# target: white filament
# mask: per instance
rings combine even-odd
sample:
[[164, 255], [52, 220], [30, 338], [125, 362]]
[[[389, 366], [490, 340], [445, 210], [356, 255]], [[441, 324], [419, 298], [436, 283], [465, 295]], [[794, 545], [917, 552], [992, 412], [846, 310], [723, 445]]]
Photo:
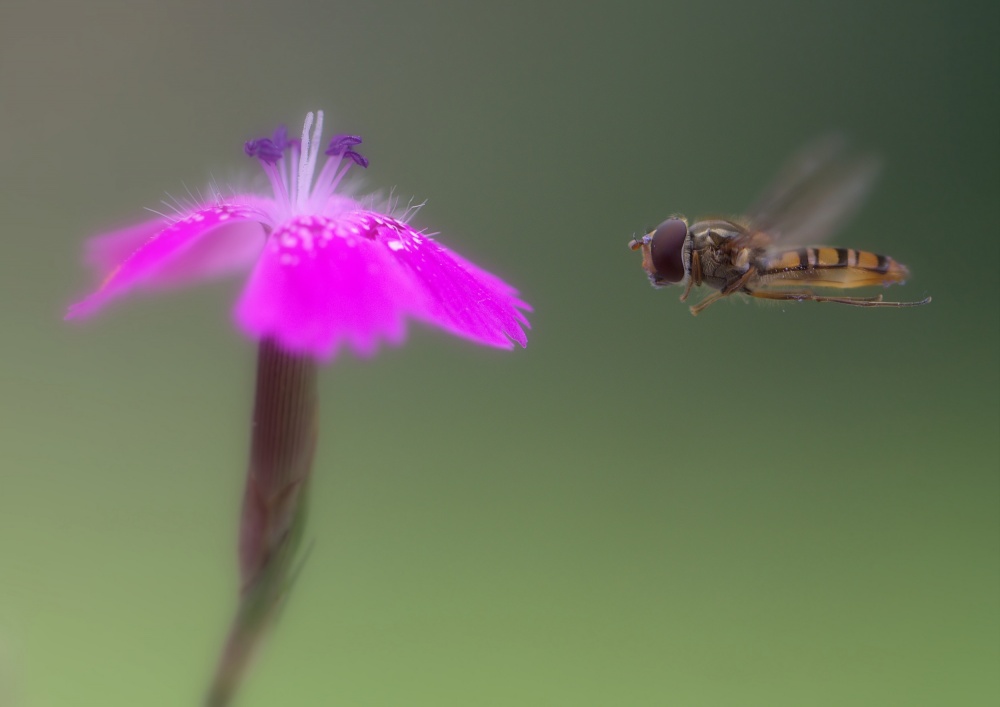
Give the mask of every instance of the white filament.
[[310, 171], [309, 175], [311, 179], [318, 161], [318, 155], [320, 150], [324, 117], [323, 111], [317, 111], [316, 118], [316, 122], [310, 147]]
[[301, 139], [301, 152], [299, 160], [298, 180], [296, 196], [296, 204], [299, 208], [303, 208], [308, 200], [316, 164], [317, 163], [323, 124], [323, 112], [318, 110], [315, 116], [315, 127], [313, 127], [314, 115], [311, 111], [306, 116]]
[[295, 197], [296, 205], [304, 203], [303, 191], [308, 192], [308, 185], [312, 175], [308, 163], [309, 144], [310, 130], [312, 126], [314, 118], [314, 114], [310, 111], [306, 116], [301, 138], [298, 171], [298, 183]]

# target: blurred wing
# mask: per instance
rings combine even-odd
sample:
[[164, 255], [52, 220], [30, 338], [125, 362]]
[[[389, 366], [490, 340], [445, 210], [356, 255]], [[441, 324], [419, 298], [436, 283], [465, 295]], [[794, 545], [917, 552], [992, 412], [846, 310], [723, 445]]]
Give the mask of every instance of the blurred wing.
[[798, 245], [820, 245], [828, 242], [829, 237], [854, 214], [871, 188], [879, 171], [879, 160], [869, 156], [849, 158], [844, 156], [846, 141], [840, 136], [827, 136], [811, 144], [794, 156], [771, 186], [758, 200], [748, 213], [750, 231], [767, 233], [774, 245], [783, 248]]

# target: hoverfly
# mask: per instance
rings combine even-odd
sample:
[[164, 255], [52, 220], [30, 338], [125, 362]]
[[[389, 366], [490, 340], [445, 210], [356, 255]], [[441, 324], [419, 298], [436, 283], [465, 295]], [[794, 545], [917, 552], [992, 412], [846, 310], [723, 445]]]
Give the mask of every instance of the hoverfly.
[[654, 287], [683, 283], [684, 289], [680, 299], [685, 302], [694, 286], [705, 285], [718, 290], [690, 308], [695, 316], [714, 302], [737, 293], [761, 299], [829, 302], [866, 307], [911, 307], [929, 303], [931, 298], [910, 302], [883, 301], [881, 294], [873, 297], [831, 296], [816, 293], [817, 288], [845, 289], [879, 285], [902, 284], [909, 274], [907, 268], [890, 257], [861, 250], [807, 244], [820, 244], [855, 211], [871, 187], [878, 170], [877, 162], [869, 157], [850, 160], [843, 158], [844, 140], [834, 135], [812, 144], [797, 154], [744, 218], [711, 218], [690, 224], [683, 216], [672, 216], [642, 238], [630, 241], [630, 250], [642, 250], [644, 267]]

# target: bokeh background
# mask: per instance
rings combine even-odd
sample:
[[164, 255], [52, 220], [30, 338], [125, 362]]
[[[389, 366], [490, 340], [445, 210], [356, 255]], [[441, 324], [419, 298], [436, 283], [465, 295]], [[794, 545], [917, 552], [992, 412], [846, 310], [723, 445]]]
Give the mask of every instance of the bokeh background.
[[[415, 326], [407, 345], [363, 362], [344, 355], [322, 374], [322, 424], [310, 530], [312, 549], [287, 611], [241, 694], [241, 705], [987, 705], [1000, 698], [1000, 315], [997, 214], [1000, 185], [1000, 7], [994, 2], [744, 2], [491, 3], [166, 2], [5, 0], [0, 7], [0, 201], [3, 253], [0, 259], [0, 705], [187, 705], [200, 701], [236, 601], [235, 547], [256, 351], [229, 323], [238, 280], [126, 303], [82, 327], [62, 323], [64, 308], [91, 285], [78, 260], [86, 236], [143, 215], [170, 194], [255, 172], [241, 142], [321, 107], [335, 128], [364, 134], [370, 185], [429, 201], [416, 222], [518, 286], [536, 309], [527, 350], [488, 351]], [[750, 203], [791, 151], [833, 128], [886, 160], [881, 184], [837, 243], [889, 253], [912, 268], [912, 281], [892, 296], [935, 301], [914, 311], [723, 303], [693, 319], [674, 291], [651, 290], [626, 241], [671, 213], [737, 212]]]

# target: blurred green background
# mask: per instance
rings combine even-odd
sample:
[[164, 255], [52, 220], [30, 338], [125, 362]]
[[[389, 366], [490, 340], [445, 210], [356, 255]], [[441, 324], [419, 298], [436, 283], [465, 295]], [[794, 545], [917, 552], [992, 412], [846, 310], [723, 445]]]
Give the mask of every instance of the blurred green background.
[[[331, 128], [364, 134], [371, 185], [429, 201], [416, 223], [518, 286], [535, 308], [527, 351], [488, 351], [415, 326], [408, 344], [365, 362], [344, 355], [322, 373], [322, 422], [310, 534], [314, 548], [287, 610], [241, 695], [241, 705], [987, 705], [1000, 699], [1000, 325], [997, 214], [1000, 185], [1000, 10], [995, 2], [797, 2], [493, 3], [162, 2], [5, 0], [0, 7], [0, 211], [3, 215], [0, 399], [0, 705], [189, 705], [200, 701], [236, 603], [235, 543], [245, 461], [255, 350], [229, 323], [239, 281], [126, 302], [83, 327], [61, 322], [64, 308], [91, 285], [78, 259], [85, 237], [155, 209], [166, 193], [255, 173], [241, 142], [321, 107]], [[671, 213], [737, 212], [750, 203], [791, 151], [833, 128], [886, 159], [880, 186], [837, 243], [889, 253], [911, 267], [913, 278], [893, 298], [935, 297], [930, 307], [893, 311], [814, 305], [718, 304], [696, 320], [673, 292], [651, 289], [626, 241]]]

